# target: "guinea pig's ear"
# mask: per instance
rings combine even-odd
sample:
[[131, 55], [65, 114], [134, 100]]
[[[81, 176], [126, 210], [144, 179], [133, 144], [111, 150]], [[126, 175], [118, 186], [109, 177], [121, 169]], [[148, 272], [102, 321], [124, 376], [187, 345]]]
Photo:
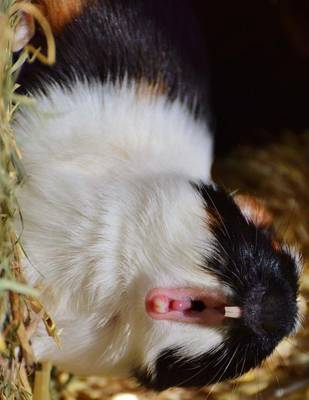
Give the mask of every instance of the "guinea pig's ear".
[[246, 219], [252, 222], [257, 226], [263, 229], [269, 228], [272, 224], [273, 219], [272, 216], [263, 203], [259, 200], [252, 196], [243, 194], [236, 194], [233, 198], [235, 202], [238, 206]]
[[14, 32], [12, 47], [13, 52], [17, 52], [21, 50], [29, 43], [33, 36], [35, 32], [35, 25], [33, 16], [25, 12], [21, 12], [17, 23]]

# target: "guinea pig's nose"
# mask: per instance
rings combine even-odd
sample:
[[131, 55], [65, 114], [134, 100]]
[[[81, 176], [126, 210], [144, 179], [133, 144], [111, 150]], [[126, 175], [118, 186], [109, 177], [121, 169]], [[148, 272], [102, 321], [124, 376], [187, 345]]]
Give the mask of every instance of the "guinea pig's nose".
[[257, 333], [262, 333], [262, 332], [270, 334], [279, 333], [278, 330], [283, 335], [289, 333], [290, 329], [289, 322], [286, 314], [286, 300], [283, 294], [277, 291], [271, 291], [261, 286], [257, 286], [251, 290], [249, 294], [246, 296], [243, 311], [243, 317], [246, 324], [248, 326]]

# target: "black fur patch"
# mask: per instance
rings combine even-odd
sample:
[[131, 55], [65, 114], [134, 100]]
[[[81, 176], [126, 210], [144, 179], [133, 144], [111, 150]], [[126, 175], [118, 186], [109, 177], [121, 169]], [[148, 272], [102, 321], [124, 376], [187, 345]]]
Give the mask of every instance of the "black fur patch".
[[232, 304], [242, 306], [244, 313], [243, 317], [235, 321], [229, 320], [228, 325], [229, 332], [227, 340], [214, 350], [199, 357], [190, 357], [189, 353], [184, 357], [182, 352], [178, 355], [178, 348], [167, 348], [157, 359], [155, 371], [153, 376], [147, 375], [146, 371], [138, 371], [137, 376], [146, 385], [157, 390], [161, 390], [171, 386], [202, 386], [227, 379], [236, 377], [260, 364], [266, 357], [270, 355], [278, 343], [294, 329], [297, 320], [298, 312], [296, 301], [298, 289], [298, 276], [295, 261], [284, 249], [275, 250], [271, 244], [271, 233], [266, 230], [261, 230], [244, 218], [240, 210], [231, 197], [222, 190], [202, 184], [194, 186], [203, 198], [207, 212], [212, 214], [220, 223], [213, 225], [212, 229], [218, 243], [218, 250], [221, 260], [216, 257], [212, 259], [205, 259], [204, 268], [215, 273], [221, 282], [231, 287], [236, 295], [230, 300]]
[[[158, 82], [163, 85], [170, 99], [178, 98], [186, 102], [196, 115], [209, 115], [209, 103], [207, 97], [208, 87], [207, 78], [208, 74], [205, 54], [206, 48], [200, 28], [192, 10], [190, 1], [167, 0], [163, 2], [155, 0], [98, 0], [85, 9], [81, 15], [73, 19], [56, 38], [57, 61], [53, 67], [45, 66], [38, 62], [30, 65], [25, 65], [19, 80], [24, 90], [44, 89], [49, 82], [53, 81], [69, 87], [78, 78], [85, 81], [98, 80], [102, 82], [109, 80], [113, 82], [120, 81], [125, 77], [129, 80], [145, 81], [151, 84]], [[34, 41], [39, 44], [44, 43], [44, 39], [38, 33]]]

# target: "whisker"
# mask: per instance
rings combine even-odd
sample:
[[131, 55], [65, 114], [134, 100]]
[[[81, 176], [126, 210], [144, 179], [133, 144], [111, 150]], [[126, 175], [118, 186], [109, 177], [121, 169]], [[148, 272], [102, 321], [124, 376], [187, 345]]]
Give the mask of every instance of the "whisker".
[[[230, 260], [233, 266], [234, 266], [237, 271], [238, 269], [238, 267], [236, 263], [232, 258], [227, 252], [222, 244], [218, 241], [218, 244], [222, 250], [226, 255], [229, 259], [229, 262]], [[241, 286], [243, 286], [243, 282], [240, 278], [234, 271], [230, 269], [229, 272], [229, 273], [233, 274], [233, 275], [239, 282]]]
[[[213, 365], [213, 363], [216, 362], [214, 365], [217, 365], [218, 361], [219, 360], [213, 360], [212, 360], [202, 367], [202, 369], [199, 368], [197, 372], [180, 382], [178, 385], [181, 386], [185, 383], [192, 379], [201, 374], [205, 371], [208, 366]], [[225, 345], [220, 345], [220, 346], [213, 349], [210, 353], [211, 354], [216, 352], [220, 350]], [[220, 360], [225, 358], [225, 351], [223, 354], [223, 358], [222, 356], [218, 359]], [[197, 369], [195, 365], [194, 369]]]
[[[235, 350], [233, 354], [225, 368], [224, 367], [224, 364], [223, 366], [224, 370], [223, 370], [222, 374], [221, 372], [222, 371], [222, 367], [221, 370], [220, 368], [217, 374], [215, 375], [214, 380], [216, 379], [219, 373], [221, 373], [221, 374], [219, 377], [218, 381], [219, 383], [221, 379], [224, 375], [224, 374], [232, 362], [234, 358], [235, 357], [240, 345], [238, 345]], [[211, 395], [215, 386], [210, 390], [208, 396]]]
[[221, 215], [219, 212], [219, 211], [210, 195], [206, 187], [205, 186], [205, 191], [210, 201], [217, 213], [219, 218], [226, 233], [229, 238], [230, 240], [231, 238], [227, 228], [226, 224], [225, 224]]

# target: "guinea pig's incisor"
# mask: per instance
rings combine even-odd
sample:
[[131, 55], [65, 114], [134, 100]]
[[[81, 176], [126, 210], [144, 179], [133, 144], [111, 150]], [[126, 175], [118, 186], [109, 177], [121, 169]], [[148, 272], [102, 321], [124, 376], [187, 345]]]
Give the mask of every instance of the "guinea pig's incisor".
[[[25, 272], [30, 283], [42, 289], [41, 300], [61, 331], [60, 350], [41, 326], [33, 340], [34, 353], [40, 361], [48, 360], [63, 369], [80, 374], [99, 374], [136, 377], [145, 385], [159, 390], [174, 386], [200, 386], [237, 376], [260, 364], [275, 348], [280, 341], [295, 330], [299, 320], [297, 302], [300, 257], [286, 245], [274, 239], [271, 227], [271, 217], [259, 202], [247, 196], [230, 195], [213, 183], [210, 174], [214, 141], [209, 114], [207, 71], [208, 65], [204, 53], [205, 46], [189, 2], [146, 0], [96, 0], [75, 11], [71, 21], [68, 7], [63, 21], [68, 21], [65, 26], [56, 24], [57, 62], [50, 68], [37, 62], [24, 66], [19, 80], [24, 91], [30, 91], [37, 102], [35, 108], [21, 107], [16, 118], [15, 127], [26, 175], [24, 184], [17, 194], [23, 217], [22, 228], [16, 220], [16, 226], [21, 229], [23, 245], [26, 251]], [[35, 43], [40, 41], [40, 32], [36, 32]]]

